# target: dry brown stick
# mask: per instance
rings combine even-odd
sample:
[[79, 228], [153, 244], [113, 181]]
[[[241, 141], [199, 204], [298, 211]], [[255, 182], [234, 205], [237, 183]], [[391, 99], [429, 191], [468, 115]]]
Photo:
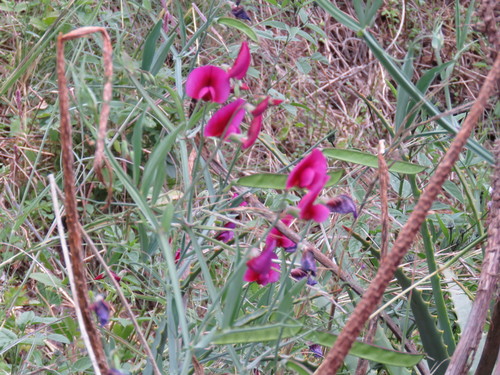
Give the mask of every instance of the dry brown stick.
[[383, 259], [378, 272], [348, 321], [337, 340], [314, 375], [327, 375], [336, 374], [357, 337], [371, 314], [379, 304], [386, 289], [402, 259], [409, 249], [423, 222], [432, 204], [441, 190], [442, 184], [446, 181], [453, 166], [458, 159], [459, 155], [485, 107], [489, 98], [495, 90], [496, 81], [500, 75], [500, 60], [498, 56], [484, 83], [476, 100], [462, 126], [423, 193], [408, 221], [400, 232], [389, 256]]
[[489, 329], [484, 347], [480, 360], [475, 373], [477, 375], [492, 373], [500, 351], [500, 299], [498, 293], [499, 291], [497, 286], [496, 301], [493, 308], [493, 312], [491, 318], [490, 329]]
[[[466, 374], [471, 364], [480, 339], [489, 308], [490, 302], [500, 280], [499, 274], [500, 270], [500, 140], [496, 140], [495, 151], [494, 151], [496, 162], [493, 175], [492, 188], [493, 189], [491, 202], [488, 231], [488, 241], [487, 245], [475, 300], [471, 309], [467, 323], [452, 357], [446, 373], [446, 375], [457, 375]], [[500, 60], [500, 54], [497, 54], [497, 61]]]
[[112, 76], [113, 72], [112, 55], [112, 46], [110, 38], [105, 28], [92, 26], [88, 27], [81, 27], [66, 34], [62, 35], [62, 42], [83, 37], [96, 32], [101, 33], [103, 40], [104, 79], [103, 94], [103, 102], [100, 114], [94, 162], [94, 170], [100, 182], [107, 187], [107, 196], [105, 208], [109, 206], [112, 192], [112, 168], [108, 168], [110, 182], [107, 184], [104, 179], [102, 172], [102, 165], [107, 162], [104, 153], [104, 146], [107, 126], [110, 110], [110, 104], [112, 97]]
[[65, 73], [64, 50], [64, 35], [60, 34], [57, 39], [57, 69], [60, 107], [60, 124], [62, 155], [62, 163], [64, 179], [66, 221], [69, 239], [69, 246], [71, 250], [71, 263], [77, 295], [72, 297], [77, 300], [82, 313], [83, 324], [84, 326], [79, 329], [87, 331], [98, 366], [97, 374], [108, 375], [109, 368], [99, 332], [91, 315], [90, 303], [88, 299], [88, 291], [83, 260], [84, 256], [82, 246], [82, 239], [78, 224], [79, 220], [77, 209], [75, 179], [73, 171], [73, 166], [74, 160], [72, 146], [72, 130], [70, 125], [69, 104], [69, 97]]
[[384, 140], [380, 140], [379, 145], [378, 156], [380, 192], [381, 212], [382, 231], [381, 234], [381, 260], [387, 255], [389, 235], [390, 228], [389, 227], [388, 200], [388, 194], [389, 174], [388, 167], [386, 161], [384, 157], [385, 151], [385, 144]]

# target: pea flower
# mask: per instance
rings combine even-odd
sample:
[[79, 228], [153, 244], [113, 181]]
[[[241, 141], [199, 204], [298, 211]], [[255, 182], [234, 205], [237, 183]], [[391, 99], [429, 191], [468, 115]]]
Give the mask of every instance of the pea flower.
[[279, 264], [273, 263], [273, 260], [278, 259], [277, 255], [275, 254], [273, 246], [269, 247], [266, 246], [260, 255], [250, 259], [247, 263], [247, 270], [244, 275], [243, 280], [249, 282], [256, 282], [260, 285], [266, 285], [278, 281], [280, 276], [280, 268]]
[[[111, 276], [118, 282], [120, 282], [122, 277], [115, 273], [116, 272], [110, 271], [111, 272]], [[93, 279], [96, 280], [101, 280], [105, 278], [105, 273], [102, 273], [98, 275]]]
[[328, 201], [326, 205], [331, 212], [339, 213], [344, 214], [352, 213], [355, 219], [358, 217], [356, 206], [351, 197], [344, 195], [340, 195], [333, 198]]
[[251, 61], [251, 56], [247, 41], [244, 42], [242, 42], [238, 55], [232, 67], [228, 71], [227, 73], [230, 78], [234, 78], [240, 80], [244, 78], [249, 68]]
[[[297, 244], [291, 240], [276, 228], [274, 226], [270, 231], [266, 239], [266, 246], [273, 246], [273, 241], [275, 246], [284, 248], [288, 252], [293, 252], [296, 250]], [[289, 226], [293, 220], [293, 216], [287, 214], [281, 221], [288, 226]]]
[[92, 309], [95, 313], [98, 318], [100, 326], [105, 326], [109, 321], [110, 315], [110, 311], [111, 309], [109, 305], [104, 299], [102, 295], [97, 295], [96, 299], [94, 303], [90, 305], [90, 309]]
[[323, 356], [322, 348], [321, 345], [317, 344], [311, 344], [309, 347], [310, 350], [313, 355], [318, 358], [322, 358]]
[[204, 131], [204, 136], [209, 137], [217, 137], [227, 139], [232, 134], [238, 134], [241, 132], [240, 125], [245, 115], [245, 111], [243, 107], [246, 101], [242, 99], [236, 99], [236, 100], [216, 111], [207, 124]]
[[234, 232], [232, 229], [236, 228], [236, 224], [232, 222], [229, 222], [224, 225], [225, 228], [231, 229], [229, 230], [222, 231], [217, 234], [215, 238], [216, 239], [222, 242], [227, 243], [234, 239]]
[[246, 149], [250, 147], [255, 143], [262, 128], [262, 126], [263, 120], [261, 115], [253, 118], [251, 123], [247, 134], [247, 138], [243, 141], [242, 145], [242, 149]]
[[186, 82], [186, 94], [194, 99], [200, 99], [206, 101], [210, 101], [218, 103], [223, 103], [228, 99], [230, 91], [230, 78], [224, 70], [218, 67], [211, 65], [206, 65], [194, 69], [189, 75]]
[[317, 284], [317, 282], [314, 278], [316, 275], [317, 269], [315, 260], [313, 254], [309, 251], [305, 251], [302, 256], [301, 263], [301, 268], [296, 268], [291, 271], [291, 275], [294, 279], [299, 280], [303, 279], [303, 278], [307, 277], [307, 284], [313, 286]]
[[315, 148], [311, 153], [311, 154], [298, 163], [289, 175], [286, 184], [286, 190], [295, 187], [310, 189], [318, 186], [318, 184], [322, 184], [321, 189], [328, 179], [327, 170], [327, 162], [325, 157], [321, 151]]
[[308, 220], [313, 220], [319, 223], [324, 221], [328, 218], [330, 211], [325, 205], [319, 204], [314, 204], [321, 190], [324, 186], [329, 178], [330, 176], [326, 175], [316, 181], [316, 185], [302, 198], [298, 205], [300, 211], [299, 215], [301, 219]]

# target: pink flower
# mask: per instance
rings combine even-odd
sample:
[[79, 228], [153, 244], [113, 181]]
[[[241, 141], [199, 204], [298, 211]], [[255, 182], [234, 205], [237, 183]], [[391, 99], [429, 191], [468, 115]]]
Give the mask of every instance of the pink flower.
[[218, 67], [211, 65], [206, 65], [194, 69], [189, 75], [186, 82], [186, 94], [194, 99], [200, 99], [206, 101], [210, 101], [218, 103], [222, 103], [226, 101], [229, 96], [230, 90], [230, 78], [224, 70]]
[[297, 187], [309, 189], [312, 189], [322, 182], [321, 189], [328, 179], [327, 170], [327, 162], [325, 157], [322, 152], [315, 148], [310, 155], [305, 158], [293, 169], [288, 177], [286, 184], [286, 189], [289, 189], [293, 187]]
[[300, 209], [300, 218], [306, 220], [313, 220], [319, 223], [324, 221], [328, 218], [330, 211], [327, 207], [321, 204], [314, 204], [314, 203], [329, 177], [328, 175], [324, 175], [322, 179], [318, 180], [317, 185], [312, 188], [301, 200], [298, 205]]
[[279, 258], [277, 256], [273, 251], [273, 247], [266, 247], [259, 256], [253, 258], [246, 263], [248, 268], [244, 276], [244, 281], [252, 282], [256, 282], [260, 285], [264, 285], [278, 281], [280, 276], [280, 266], [272, 261]]
[[205, 127], [204, 134], [207, 137], [217, 137], [227, 139], [232, 134], [240, 134], [240, 125], [245, 115], [245, 111], [243, 107], [246, 101], [242, 99], [238, 99], [216, 111]]
[[[282, 247], [288, 252], [292, 252], [296, 250], [297, 244], [291, 240], [276, 228], [272, 228], [269, 233], [266, 239], [266, 247], [271, 246]], [[289, 226], [293, 219], [293, 216], [287, 214], [281, 221], [288, 226]], [[273, 244], [274, 241], [274, 246]]]
[[[239, 207], [243, 206], [247, 206], [249, 204], [244, 200], [243, 199], [239, 205], [238, 205]], [[238, 193], [234, 193], [232, 197], [233, 200], [236, 200], [239, 196], [239, 194]]]
[[227, 73], [230, 78], [234, 78], [240, 80], [244, 78], [247, 72], [251, 62], [251, 57], [249, 48], [247, 42], [243, 42], [241, 45], [240, 50], [236, 59], [231, 69]]
[[344, 214], [352, 213], [355, 219], [356, 219], [358, 215], [355, 203], [353, 202], [352, 198], [346, 195], [341, 195], [336, 197], [335, 197], [328, 201], [326, 205], [331, 212], [339, 213]]
[[261, 116], [254, 117], [251, 123], [247, 134], [247, 138], [243, 141], [242, 145], [242, 149], [246, 149], [252, 146], [256, 141], [261, 130], [262, 126], [262, 116], [260, 115]]
[[266, 97], [261, 101], [251, 113], [252, 113], [252, 115], [256, 117], [262, 115], [268, 107], [269, 105], [269, 97]]

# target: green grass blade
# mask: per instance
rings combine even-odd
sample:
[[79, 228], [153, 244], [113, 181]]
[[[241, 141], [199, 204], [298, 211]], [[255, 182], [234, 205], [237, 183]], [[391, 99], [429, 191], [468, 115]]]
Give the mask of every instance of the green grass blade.
[[358, 33], [362, 28], [359, 22], [354, 19], [347, 14], [343, 12], [335, 6], [328, 0], [317, 0], [316, 3], [322, 7], [326, 11], [334, 18], [339, 22], [350, 29]]
[[[378, 168], [378, 161], [377, 156], [367, 153], [355, 150], [337, 149], [328, 148], [323, 150], [325, 156], [339, 160], [371, 167]], [[412, 163], [400, 161], [386, 160], [389, 167], [389, 171], [394, 172], [413, 175], [424, 171], [427, 167]]]
[[217, 20], [217, 23], [233, 28], [243, 33], [251, 39], [256, 43], [258, 43], [258, 37], [254, 30], [249, 26], [245, 23], [239, 20], [232, 18], [231, 18], [222, 17]]
[[152, 29], [145, 41], [144, 45], [142, 62], [141, 69], [145, 71], [150, 71], [153, 61], [155, 54], [156, 48], [156, 44], [161, 34], [163, 22], [163, 20], [159, 20], [156, 24]]

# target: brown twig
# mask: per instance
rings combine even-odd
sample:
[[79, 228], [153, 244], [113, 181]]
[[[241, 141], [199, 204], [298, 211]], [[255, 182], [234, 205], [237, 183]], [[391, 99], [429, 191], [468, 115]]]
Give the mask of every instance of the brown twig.
[[384, 157], [385, 151], [385, 144], [384, 140], [380, 140], [379, 145], [378, 157], [378, 161], [379, 169], [378, 167], [379, 176], [380, 190], [381, 212], [382, 229], [381, 236], [381, 260], [387, 255], [389, 235], [390, 228], [388, 209], [388, 194], [389, 174], [388, 167], [386, 161]]
[[[499, 275], [500, 269], [500, 140], [496, 140], [495, 153], [496, 162], [493, 175], [492, 188], [493, 189], [491, 202], [488, 231], [488, 241], [487, 245], [475, 300], [471, 309], [467, 323], [447, 369], [446, 375], [457, 375], [466, 374], [471, 364], [480, 339], [491, 300], [497, 288], [500, 279]], [[495, 65], [500, 61], [500, 54], [498, 54]], [[492, 330], [495, 326], [489, 328]], [[489, 372], [482, 372], [485, 374]]]
[[484, 347], [480, 360], [475, 373], [477, 375], [492, 373], [498, 358], [500, 349], [500, 300], [497, 289], [496, 301], [493, 308], [493, 312], [491, 318], [490, 329], [489, 329]]
[[[91, 348], [97, 363], [96, 374], [108, 375], [109, 368], [100, 335], [91, 313], [90, 302], [88, 298], [88, 291], [83, 260], [84, 256], [82, 246], [82, 240], [79, 228], [79, 218], [77, 208], [75, 178], [73, 170], [72, 130], [70, 125], [69, 102], [67, 83], [65, 75], [64, 46], [65, 41], [81, 37], [99, 31], [104, 37], [106, 48], [105, 58], [107, 81], [105, 85], [104, 101], [109, 102], [107, 106], [103, 105], [99, 133], [104, 132], [109, 111], [110, 90], [111, 88], [109, 64], [111, 63], [111, 44], [105, 28], [97, 27], [84, 27], [64, 35], [60, 34], [57, 39], [57, 69], [60, 109], [60, 125], [65, 198], [66, 221], [69, 239], [69, 246], [71, 250], [71, 264], [76, 292], [75, 298], [81, 311], [83, 325], [80, 329], [86, 332], [89, 337]], [[100, 164], [95, 171], [100, 170]], [[95, 160], [100, 160], [98, 155]]]
[[371, 314], [381, 301], [384, 292], [402, 259], [409, 249], [423, 222], [431, 206], [441, 189], [460, 153], [484, 109], [489, 98], [495, 90], [495, 85], [500, 73], [500, 60], [498, 56], [494, 65], [487, 77], [476, 100], [462, 126], [423, 193], [408, 221], [400, 232], [390, 254], [382, 262], [374, 279], [358, 304], [337, 340], [316, 372], [315, 375], [325, 375], [336, 374], [357, 337]]

